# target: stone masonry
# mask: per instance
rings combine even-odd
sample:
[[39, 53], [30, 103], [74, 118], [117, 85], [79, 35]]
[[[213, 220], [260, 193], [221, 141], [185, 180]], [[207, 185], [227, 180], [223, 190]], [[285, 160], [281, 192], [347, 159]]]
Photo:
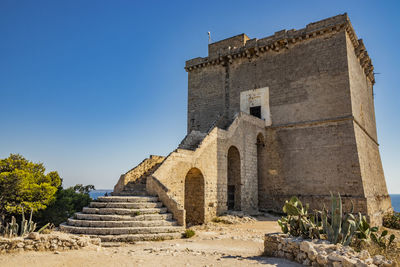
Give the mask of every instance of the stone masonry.
[[[280, 211], [284, 201], [295, 195], [315, 208], [319, 208], [329, 201], [330, 192], [340, 192], [348, 209], [353, 201], [356, 210], [367, 214], [372, 222], [379, 224], [383, 213], [391, 209], [378, 148], [373, 97], [374, 76], [372, 63], [361, 39], [357, 38], [347, 15], [347, 13], [309, 24], [303, 29], [276, 32], [273, 36], [260, 39], [250, 39], [244, 33], [209, 45], [208, 57], [191, 59], [185, 63], [189, 75], [188, 90], [188, 133], [194, 130], [204, 132], [218, 119], [228, 124], [234, 120], [234, 116], [241, 110], [240, 95], [244, 92], [260, 88], [269, 88], [269, 102], [270, 118], [263, 118], [266, 122], [270, 120], [271, 125], [266, 124], [264, 136], [264, 151], [259, 150], [260, 157], [259, 192], [258, 209]], [[247, 155], [239, 149], [242, 161], [248, 156], [253, 157], [256, 163], [257, 153]], [[242, 173], [242, 191], [246, 190], [245, 183], [251, 178]], [[250, 166], [242, 166], [242, 171]]]
[[[229, 210], [240, 210], [251, 214], [268, 210], [281, 212], [285, 200], [297, 196], [312, 208], [320, 208], [330, 202], [330, 192], [341, 194], [345, 209], [349, 210], [353, 202], [355, 211], [365, 214], [373, 224], [380, 225], [383, 214], [392, 209], [387, 190], [380, 157], [376, 130], [373, 93], [374, 75], [371, 61], [361, 39], [357, 37], [346, 13], [310, 24], [299, 30], [282, 30], [271, 36], [260, 39], [250, 39], [247, 35], [242, 34], [208, 45], [208, 57], [189, 59], [185, 68], [188, 73], [188, 131], [178, 148], [165, 157], [152, 156], [121, 177], [114, 189], [113, 195], [153, 195], [172, 214], [178, 225], [189, 225], [205, 223]], [[124, 205], [124, 212], [131, 214], [130, 205], [108, 203], [109, 208]], [[108, 210], [90, 209], [86, 211], [104, 215]], [[70, 224], [83, 224], [72, 220]], [[92, 233], [96, 230], [84, 230]]]

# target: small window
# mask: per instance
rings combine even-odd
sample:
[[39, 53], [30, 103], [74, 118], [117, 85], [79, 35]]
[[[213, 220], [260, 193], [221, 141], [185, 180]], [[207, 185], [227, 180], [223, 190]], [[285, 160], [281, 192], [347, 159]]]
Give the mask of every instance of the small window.
[[261, 119], [261, 106], [257, 106], [253, 107], [250, 107], [250, 115], [257, 117]]

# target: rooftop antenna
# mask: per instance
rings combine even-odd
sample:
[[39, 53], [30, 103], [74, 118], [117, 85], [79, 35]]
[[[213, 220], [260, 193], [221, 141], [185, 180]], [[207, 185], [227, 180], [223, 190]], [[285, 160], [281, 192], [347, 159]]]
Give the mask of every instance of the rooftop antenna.
[[211, 44], [212, 40], [211, 37], [211, 33], [212, 32], [208, 31], [208, 44]]

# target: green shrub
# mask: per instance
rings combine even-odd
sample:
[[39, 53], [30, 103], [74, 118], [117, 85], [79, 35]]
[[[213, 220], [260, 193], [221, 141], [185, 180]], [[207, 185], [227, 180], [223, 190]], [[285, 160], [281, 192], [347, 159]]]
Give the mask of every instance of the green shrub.
[[47, 208], [35, 214], [35, 218], [38, 222], [38, 226], [42, 226], [48, 223], [51, 223], [57, 226], [61, 223], [64, 222], [75, 213], [82, 210], [83, 207], [88, 206], [93, 199], [89, 196], [88, 191], [82, 191], [79, 189], [83, 188], [79, 185], [74, 187], [70, 187], [66, 189], [59, 187], [58, 191], [57, 191], [55, 200], [52, 201]]
[[11, 154], [8, 158], [0, 159], [0, 215], [4, 215], [8, 216], [21, 214], [24, 207], [27, 210], [32, 210], [34, 214], [36, 211], [45, 209], [50, 202], [54, 200], [55, 194], [62, 181], [57, 172], [50, 172], [45, 175], [45, 166], [41, 163], [34, 163], [29, 161], [22, 156], [17, 154]]
[[184, 238], [190, 238], [194, 236], [195, 235], [195, 231], [191, 229], [186, 229], [183, 235]]
[[396, 229], [400, 229], [400, 213], [398, 212], [394, 212], [392, 213], [388, 213], [384, 215], [383, 220], [383, 226], [388, 227], [386, 228]]

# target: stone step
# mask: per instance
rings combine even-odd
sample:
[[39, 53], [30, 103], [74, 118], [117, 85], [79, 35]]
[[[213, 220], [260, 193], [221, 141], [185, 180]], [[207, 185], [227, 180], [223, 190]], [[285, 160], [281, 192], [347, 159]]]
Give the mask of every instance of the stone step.
[[103, 197], [98, 197], [97, 200], [99, 202], [132, 202], [136, 203], [143, 202], [159, 202], [158, 197], [146, 196], [101, 196]]
[[91, 208], [116, 208], [135, 209], [140, 209], [155, 208], [159, 208], [163, 206], [161, 202], [136, 202], [138, 203], [130, 202], [91, 202], [90, 205]]
[[131, 190], [124, 190], [120, 192], [116, 195], [121, 196], [146, 196], [149, 194], [145, 191]]
[[125, 185], [124, 190], [133, 190], [146, 191], [146, 180], [143, 180], [139, 183], [129, 183]]
[[84, 227], [80, 227], [68, 225], [64, 223], [60, 225], [60, 229], [67, 232], [74, 234], [98, 235], [117, 235], [148, 234], [167, 233], [171, 233], [183, 231], [183, 227], [179, 226], [168, 226], [146, 227], [120, 227], [116, 228]]
[[148, 227], [169, 226], [174, 226], [178, 225], [176, 221], [161, 220], [141, 221], [101, 221], [81, 220], [77, 219], [69, 218], [67, 222], [67, 224], [71, 226], [86, 227], [94, 227], [107, 228], [140, 227]]
[[172, 214], [170, 213], [156, 214], [144, 214], [135, 216], [125, 215], [115, 215], [93, 214], [88, 214], [80, 212], [76, 213], [75, 214], [75, 218], [81, 220], [103, 221], [141, 221], [162, 220], [172, 220], [173, 218]]
[[124, 235], [91, 235], [91, 237], [98, 238], [100, 238], [102, 242], [126, 242], [147, 241], [157, 241], [164, 240], [177, 239], [182, 237], [182, 233], [181, 232], [178, 232], [174, 233], [166, 233], [150, 234], [146, 234]]
[[105, 214], [126, 215], [131, 215], [135, 216], [143, 214], [152, 214], [165, 213], [167, 212], [167, 208], [158, 208], [138, 209], [133, 209], [113, 208], [98, 208], [84, 207], [83, 209], [83, 213], [90, 214]]

